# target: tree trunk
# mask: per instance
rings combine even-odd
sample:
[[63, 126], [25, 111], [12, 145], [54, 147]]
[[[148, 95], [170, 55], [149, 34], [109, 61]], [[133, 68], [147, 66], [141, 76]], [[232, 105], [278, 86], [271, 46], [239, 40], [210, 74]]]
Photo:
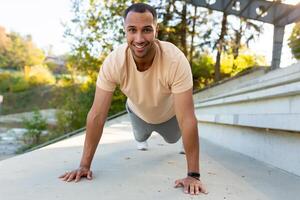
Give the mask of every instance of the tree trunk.
[[[163, 12], [163, 18], [161, 24], [161, 26], [159, 26], [158, 36], [157, 36], [159, 40], [168, 41], [169, 41], [168, 31], [166, 29], [168, 26], [168, 22], [173, 18], [173, 14], [170, 11], [172, 5], [172, 1], [168, 1], [166, 5], [164, 11], [160, 11]], [[161, 6], [163, 9], [163, 1], [161, 1]]]
[[225, 13], [223, 13], [222, 25], [221, 29], [221, 33], [217, 43], [217, 53], [215, 67], [215, 74], [214, 81], [217, 82], [221, 79], [220, 68], [221, 56], [224, 45], [224, 40], [227, 30], [227, 14]]
[[187, 16], [187, 3], [185, 2], [182, 9], [181, 22], [181, 23], [180, 40], [183, 53], [186, 55], [187, 55], [186, 39], [187, 33], [187, 18], [186, 20]]
[[194, 44], [195, 28], [196, 23], [197, 11], [197, 6], [195, 6], [194, 9], [194, 13], [192, 25], [191, 41], [189, 56], [189, 61], [192, 67], [193, 59]]
[[235, 60], [239, 55], [239, 50], [241, 46], [241, 39], [243, 31], [242, 25], [242, 21], [240, 25], [239, 31], [236, 31], [235, 34], [235, 38], [233, 46], [233, 54]]

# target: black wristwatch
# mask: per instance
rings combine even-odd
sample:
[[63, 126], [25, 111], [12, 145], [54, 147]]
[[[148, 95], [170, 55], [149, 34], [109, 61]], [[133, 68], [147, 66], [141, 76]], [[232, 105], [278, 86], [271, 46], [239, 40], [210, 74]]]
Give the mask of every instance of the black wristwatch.
[[196, 172], [189, 172], [188, 171], [187, 176], [194, 178], [198, 180], [200, 180], [200, 173]]

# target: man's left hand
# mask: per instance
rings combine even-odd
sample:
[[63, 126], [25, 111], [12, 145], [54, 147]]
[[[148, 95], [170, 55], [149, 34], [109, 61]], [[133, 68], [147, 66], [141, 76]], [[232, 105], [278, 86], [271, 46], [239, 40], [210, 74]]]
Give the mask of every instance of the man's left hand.
[[198, 180], [192, 177], [187, 176], [187, 177], [183, 179], [179, 179], [175, 181], [175, 188], [182, 187], [184, 188], [184, 193], [194, 195], [199, 195], [201, 193], [208, 194], [208, 193], [205, 187], [200, 180]]

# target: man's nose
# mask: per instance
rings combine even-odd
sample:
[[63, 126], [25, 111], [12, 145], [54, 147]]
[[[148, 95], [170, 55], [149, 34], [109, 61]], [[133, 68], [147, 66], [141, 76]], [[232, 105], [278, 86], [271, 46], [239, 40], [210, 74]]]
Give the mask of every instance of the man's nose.
[[143, 34], [140, 32], [139, 31], [136, 35], [135, 40], [136, 43], [141, 43], [145, 41]]

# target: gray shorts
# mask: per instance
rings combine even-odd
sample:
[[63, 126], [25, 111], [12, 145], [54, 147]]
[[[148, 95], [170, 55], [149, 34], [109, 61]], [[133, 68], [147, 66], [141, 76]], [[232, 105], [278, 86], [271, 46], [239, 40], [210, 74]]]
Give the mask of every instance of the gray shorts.
[[133, 132], [135, 139], [136, 140], [140, 142], [146, 141], [151, 135], [153, 131], [154, 131], [160, 134], [167, 143], [175, 143], [180, 139], [181, 135], [181, 133], [176, 116], [173, 117], [167, 121], [159, 124], [151, 124], [146, 122], [140, 118], [134, 113], [132, 111], [128, 106], [126, 102], [126, 109], [130, 118], [132, 124]]

